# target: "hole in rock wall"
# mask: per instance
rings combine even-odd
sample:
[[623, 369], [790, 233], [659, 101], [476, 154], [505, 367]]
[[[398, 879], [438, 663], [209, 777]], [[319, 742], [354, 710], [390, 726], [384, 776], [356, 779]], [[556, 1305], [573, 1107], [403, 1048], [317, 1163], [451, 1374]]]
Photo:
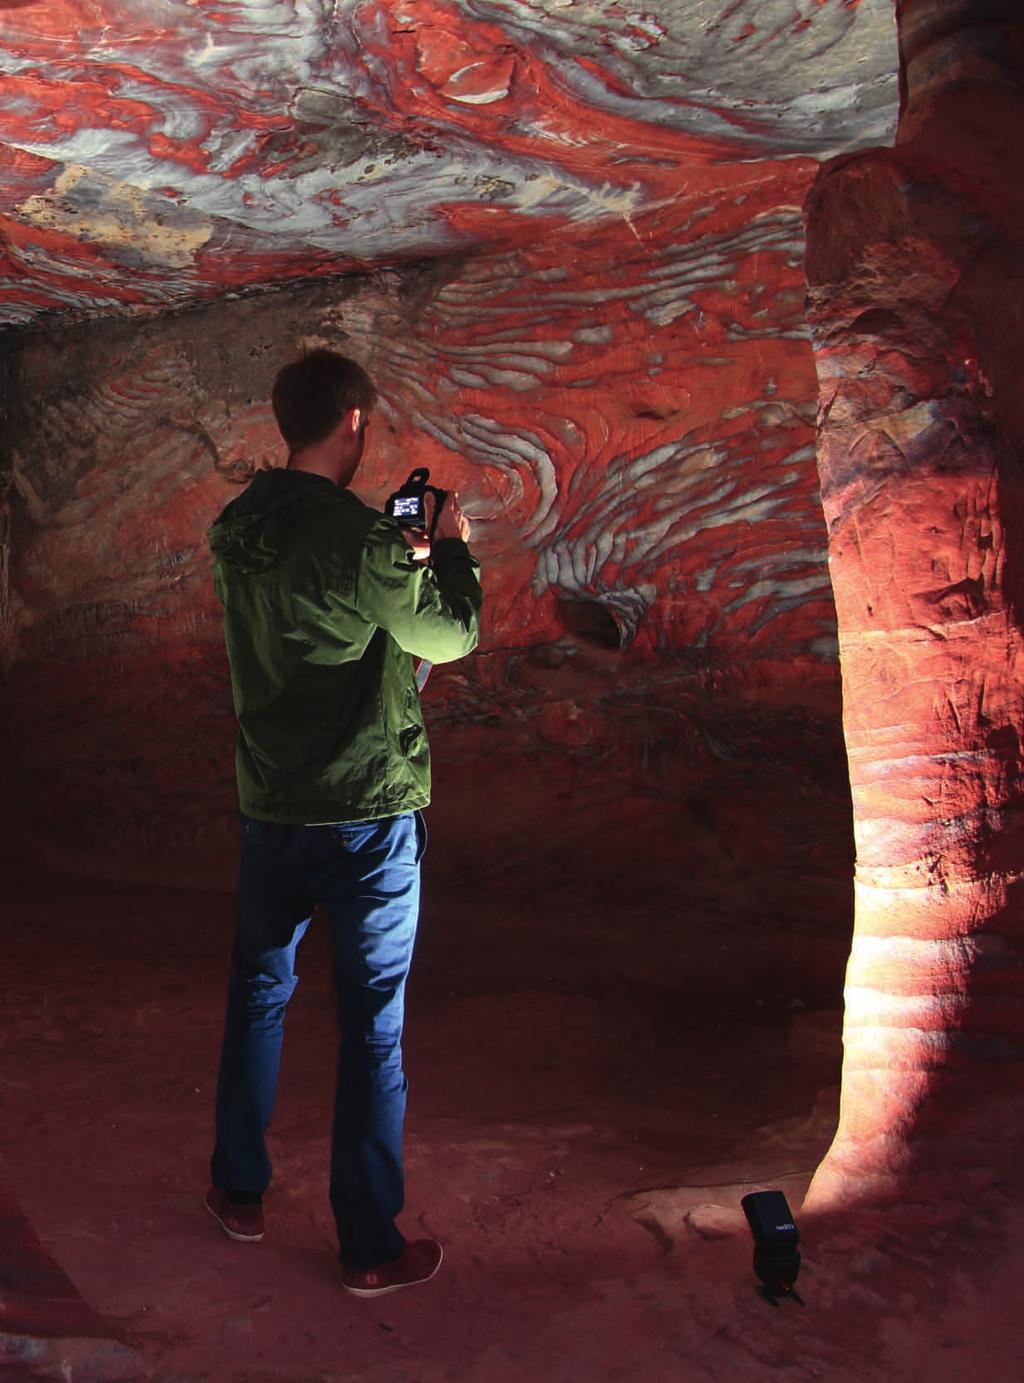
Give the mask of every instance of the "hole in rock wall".
[[601, 648], [619, 648], [622, 644], [622, 630], [613, 613], [604, 605], [596, 601], [584, 601], [564, 599], [557, 602], [557, 617], [567, 632], [581, 641]]

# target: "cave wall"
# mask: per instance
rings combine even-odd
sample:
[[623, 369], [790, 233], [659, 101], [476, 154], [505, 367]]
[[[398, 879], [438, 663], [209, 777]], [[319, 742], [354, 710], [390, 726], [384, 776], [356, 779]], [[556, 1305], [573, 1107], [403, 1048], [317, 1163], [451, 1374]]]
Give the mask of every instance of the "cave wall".
[[[537, 811], [551, 801], [553, 770], [566, 805], [575, 785], [592, 829], [606, 815], [692, 808], [702, 765], [759, 761], [767, 775], [780, 754], [840, 775], [835, 624], [814, 455], [815, 371], [803, 318], [801, 202], [814, 165], [796, 161], [753, 167], [729, 198], [695, 200], [524, 248], [303, 286], [131, 324], [112, 321], [59, 332], [34, 331], [12, 352], [13, 534], [9, 700], [19, 826], [27, 855], [76, 872], [167, 872], [186, 882], [226, 873], [234, 851], [233, 726], [218, 610], [211, 591], [204, 529], [256, 466], [284, 460], [267, 402], [274, 371], [304, 343], [330, 343], [366, 363], [383, 392], [356, 492], [378, 503], [413, 464], [430, 464], [438, 481], [457, 487], [473, 520], [488, 600], [485, 640], [472, 660], [435, 672], [426, 700], [445, 811], [474, 814], [489, 797], [481, 759], [516, 785], [490, 819], [495, 841], [536, 836]], [[764, 707], [784, 699], [807, 710], [807, 726], [767, 729]], [[745, 696], [762, 711], [737, 712]]]
[[832, 155], [892, 138], [896, 100], [895, 30], [891, 0], [661, 0], [653, 14], [608, 0], [400, 0], [230, 0], [151, 0], [129, 7], [120, 0], [5, 0], [0, 6], [0, 54], [6, 101], [0, 140], [0, 322], [31, 324], [43, 312], [100, 314], [177, 307], [245, 286], [463, 252], [511, 235], [524, 243], [616, 212], [633, 217], [686, 194], [715, 193], [729, 170], [740, 180], [755, 160]]

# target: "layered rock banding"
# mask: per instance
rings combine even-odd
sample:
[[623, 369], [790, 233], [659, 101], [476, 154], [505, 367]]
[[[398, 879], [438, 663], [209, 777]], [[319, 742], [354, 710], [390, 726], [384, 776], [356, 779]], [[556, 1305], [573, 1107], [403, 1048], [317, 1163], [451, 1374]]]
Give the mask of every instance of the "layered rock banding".
[[166, 308], [243, 287], [466, 251], [511, 240], [529, 242], [567, 227], [613, 217], [632, 219], [648, 208], [684, 197], [715, 196], [753, 160], [827, 155], [877, 140], [891, 130], [895, 95], [894, 35], [889, 0], [829, 0], [670, 1], [651, 14], [597, 0], [567, 7], [555, 0], [526, 0], [513, 6], [430, 0], [327, 4], [153, 0], [126, 8], [120, 0], [63, 0], [0, 10], [6, 117], [0, 130], [0, 322], [29, 323], [42, 311], [101, 313]]
[[1016, 167], [1024, 125], [1018, 30], [998, 27], [999, 7], [918, 3], [905, 5], [906, 100], [896, 150], [876, 150], [823, 168], [808, 203], [810, 319], [821, 385], [819, 459], [838, 621], [857, 852], [856, 925], [847, 983], [842, 1115], [837, 1140], [811, 1188], [811, 1206], [902, 1197], [954, 1214], [974, 1192], [1014, 1185], [1021, 1134], [1021, 898], [1024, 831], [1021, 749], [1021, 403], [1024, 213]]
[[[788, 206], [806, 175], [783, 168], [699, 222], [700, 234], [688, 239], [686, 207], [641, 220], [642, 241], [618, 224], [563, 242], [372, 280], [362, 278], [136, 326], [65, 333], [58, 352], [40, 336], [19, 351], [13, 458], [16, 482], [11, 689], [25, 811], [40, 844], [59, 841], [82, 868], [93, 858], [155, 868], [170, 850], [183, 862], [231, 856], [231, 726], [218, 612], [210, 588], [203, 528], [254, 466], [282, 459], [267, 400], [273, 372], [306, 340], [356, 351], [378, 379], [383, 395], [358, 489], [378, 503], [415, 460], [458, 488], [474, 520], [493, 613], [480, 657], [431, 680], [427, 714], [445, 726], [444, 750], [506, 747], [535, 765], [598, 761], [628, 790], [686, 795], [675, 737], [695, 735], [690, 716], [650, 704], [718, 676], [729, 695], [764, 680], [810, 680], [835, 713], [835, 632], [813, 448], [813, 366], [803, 321], [800, 221]], [[605, 666], [587, 669], [580, 651], [605, 646]], [[634, 705], [612, 704], [630, 688]]]
[[[810, 682], [808, 739], [836, 710], [835, 632], [812, 443], [816, 387], [803, 313], [801, 204], [821, 155], [886, 137], [895, 113], [895, 37], [888, 5], [786, 4], [668, 7], [655, 18], [607, 7], [418, 5], [322, 7], [198, 5], [127, 39], [113, 8], [93, 3], [69, 43], [54, 38], [70, 12], [26, 7], [0, 17], [18, 86], [9, 144], [7, 322], [30, 322], [39, 311], [139, 313], [250, 285], [389, 262], [373, 274], [146, 325], [23, 335], [12, 355], [15, 564], [7, 630], [20, 818], [40, 846], [75, 866], [155, 867], [161, 858], [230, 855], [230, 713], [202, 530], [250, 466], [281, 458], [266, 399], [274, 369], [306, 340], [330, 342], [367, 360], [385, 395], [363, 485], [378, 500], [416, 458], [465, 493], [487, 567], [492, 616], [485, 653], [469, 668], [431, 682], [430, 713], [475, 756], [482, 735], [537, 764], [590, 765], [648, 802], [687, 796], [680, 745], [691, 763], [743, 757], [693, 717], [661, 704], [709, 681], [728, 689]], [[580, 654], [629, 652], [595, 674]]]

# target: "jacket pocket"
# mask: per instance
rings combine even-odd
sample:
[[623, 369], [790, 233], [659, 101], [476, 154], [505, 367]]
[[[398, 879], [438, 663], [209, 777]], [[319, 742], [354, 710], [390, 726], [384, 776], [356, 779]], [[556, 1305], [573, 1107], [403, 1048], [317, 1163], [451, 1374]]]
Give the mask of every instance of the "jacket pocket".
[[399, 749], [404, 756], [409, 757], [423, 736], [423, 728], [414, 724], [401, 729], [399, 736]]

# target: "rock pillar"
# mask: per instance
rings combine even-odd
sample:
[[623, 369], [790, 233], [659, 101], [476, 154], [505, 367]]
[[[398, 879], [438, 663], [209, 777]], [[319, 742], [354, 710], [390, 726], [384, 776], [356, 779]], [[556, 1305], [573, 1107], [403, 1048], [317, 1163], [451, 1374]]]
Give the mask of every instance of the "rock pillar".
[[857, 844], [855, 931], [847, 978], [842, 1104], [838, 1134], [809, 1191], [808, 1209], [899, 1199], [954, 1206], [988, 1187], [1017, 1181], [1024, 1125], [1024, 778], [1022, 774], [1024, 566], [1024, 96], [1021, 79], [1021, 18], [992, 0], [907, 0], [898, 6], [904, 106], [896, 146], [837, 160], [823, 167], [807, 203], [809, 311], [820, 384], [818, 457], [840, 641], [844, 712]]
[[0, 345], [0, 878], [9, 879], [11, 867], [11, 825], [14, 815], [9, 728], [8, 724], [7, 683], [12, 632], [10, 580], [11, 512], [11, 449], [9, 443], [9, 396], [10, 360]]

